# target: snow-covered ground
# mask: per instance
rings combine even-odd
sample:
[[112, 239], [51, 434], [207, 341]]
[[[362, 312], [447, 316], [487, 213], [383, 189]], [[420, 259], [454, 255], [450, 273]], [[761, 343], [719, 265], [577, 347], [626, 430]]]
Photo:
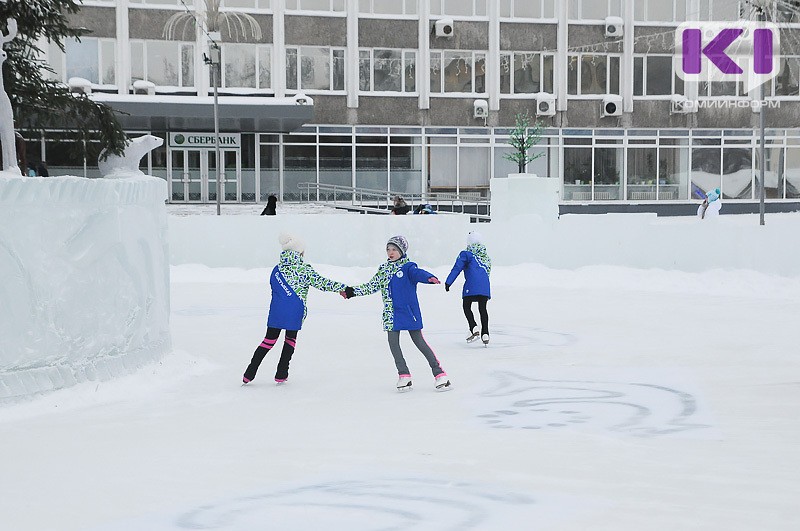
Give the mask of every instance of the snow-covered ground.
[[[683, 272], [592, 266], [569, 271], [525, 264], [492, 269], [491, 345], [466, 344], [459, 283], [447, 294], [441, 286], [419, 286], [426, 336], [455, 385], [451, 392], [436, 393], [429, 369], [406, 335], [401, 342], [414, 376], [414, 391], [400, 395], [394, 389], [396, 373], [381, 326], [379, 295], [345, 301], [336, 294], [309, 292], [309, 317], [300, 333], [288, 383], [278, 387], [272, 380], [278, 353], [271, 352], [254, 382], [242, 388], [241, 375], [265, 330], [269, 270], [214, 269], [193, 265], [172, 267], [171, 323], [175, 353], [136, 374], [103, 383], [88, 383], [0, 408], [0, 528], [17, 531], [222, 529], [341, 530], [413, 529], [418, 530], [798, 530], [800, 361], [797, 355], [800, 280], [744, 271]], [[326, 276], [352, 284], [368, 280], [383, 257], [378, 253], [373, 267], [317, 267]], [[431, 268], [442, 279], [450, 268]]]

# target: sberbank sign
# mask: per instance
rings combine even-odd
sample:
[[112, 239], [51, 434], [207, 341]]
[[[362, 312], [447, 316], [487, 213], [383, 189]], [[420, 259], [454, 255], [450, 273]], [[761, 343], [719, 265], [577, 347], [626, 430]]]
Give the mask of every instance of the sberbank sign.
[[[186, 148], [212, 148], [216, 147], [216, 138], [214, 133], [170, 133], [170, 146], [177, 148], [181, 147]], [[219, 136], [219, 144], [221, 148], [239, 148], [241, 144], [241, 133], [221, 133]]]

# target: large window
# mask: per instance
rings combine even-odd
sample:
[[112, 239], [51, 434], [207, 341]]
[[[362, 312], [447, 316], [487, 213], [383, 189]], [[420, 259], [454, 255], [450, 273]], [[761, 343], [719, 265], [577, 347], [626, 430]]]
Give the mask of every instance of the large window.
[[240, 88], [267, 89], [271, 87], [271, 50], [269, 46], [249, 44], [241, 44], [223, 43], [222, 48], [222, 88]]
[[271, 9], [271, 0], [225, 0], [223, 4], [224, 7], [230, 9], [245, 9], [249, 8], [264, 9]]
[[486, 93], [485, 74], [486, 53], [471, 51], [437, 51], [430, 52], [430, 87], [431, 93], [458, 93], [481, 94]]
[[483, 17], [487, 16], [487, 0], [430, 0], [431, 15], [462, 16], [468, 17], [473, 16]]
[[569, 18], [573, 20], [603, 20], [609, 16], [621, 16], [621, 0], [569, 0], [568, 8]]
[[345, 52], [343, 48], [320, 47], [286, 47], [286, 89], [295, 90], [343, 91], [345, 87]]
[[407, 92], [412, 93], [416, 91], [416, 51], [412, 50], [392, 49], [362, 49], [359, 53], [359, 90], [363, 92]]
[[500, 4], [499, 9], [501, 18], [520, 19], [528, 18], [531, 19], [548, 18], [550, 19], [555, 18], [555, 2], [552, 0], [499, 0]]
[[500, 88], [502, 94], [528, 94], [542, 92], [553, 93], [553, 66], [554, 58], [552, 54], [544, 54], [536, 52], [505, 52], [500, 54]]
[[388, 15], [416, 15], [418, 11], [417, 0], [359, 0], [359, 12], [365, 14]]
[[[750, 6], [751, 2], [747, 0], [743, 1], [739, 0], [699, 0], [699, 11], [696, 18], [698, 20], [721, 21], [732, 21], [750, 18]], [[692, 13], [687, 13], [689, 18], [694, 18]]]
[[66, 83], [71, 77], [79, 77], [98, 85], [116, 85], [115, 54], [115, 40], [86, 37], [82, 37], [80, 41], [73, 38], [68, 38], [64, 40], [66, 55], [56, 44], [50, 43], [48, 60], [55, 73], [56, 79]]
[[774, 96], [800, 96], [800, 57], [792, 56], [782, 56], [780, 60], [780, 74], [773, 80], [774, 86]]
[[568, 58], [568, 95], [595, 95], [620, 94], [620, 55], [584, 54], [570, 54]]
[[346, 0], [285, 0], [287, 10], [310, 11], [333, 12], [344, 12], [346, 9]]
[[147, 80], [158, 86], [179, 87], [194, 87], [194, 44], [187, 42], [151, 40], [145, 41], [131, 40], [131, 74], [132, 80]]
[[648, 55], [634, 57], [634, 96], [669, 96], [673, 94], [683, 94], [684, 90], [683, 81], [673, 73], [673, 57], [669, 55]]
[[681, 22], [686, 20], [686, 6], [687, 0], [638, 0], [634, 2], [634, 17], [636, 21], [653, 22]]

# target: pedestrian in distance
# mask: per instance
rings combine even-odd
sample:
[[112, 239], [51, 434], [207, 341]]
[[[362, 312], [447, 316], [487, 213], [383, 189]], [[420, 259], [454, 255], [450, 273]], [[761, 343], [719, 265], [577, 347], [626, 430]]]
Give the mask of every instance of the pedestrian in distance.
[[277, 198], [274, 194], [270, 194], [268, 198], [267, 204], [260, 215], [272, 215], [272, 216], [276, 215]]
[[411, 208], [402, 197], [398, 195], [394, 199], [393, 206], [390, 212], [395, 215], [407, 215]]
[[707, 193], [702, 204], [698, 207], [697, 216], [701, 219], [707, 219], [719, 215], [719, 211], [721, 210], [722, 203], [720, 197], [720, 189], [717, 188]]
[[281, 330], [285, 330], [284, 343], [275, 374], [275, 383], [285, 383], [288, 378], [289, 365], [295, 350], [297, 336], [307, 314], [306, 298], [309, 288], [314, 287], [322, 291], [343, 293], [346, 284], [327, 279], [316, 272], [312, 266], [304, 261], [305, 244], [300, 239], [285, 233], [278, 238], [282, 248], [278, 263], [270, 273], [271, 300], [267, 322], [267, 329], [265, 337], [254, 353], [251, 361], [243, 375], [243, 384], [247, 384], [255, 379], [259, 366], [269, 351], [275, 346]]
[[422, 316], [417, 294], [417, 284], [440, 284], [438, 278], [431, 273], [420, 268], [407, 257], [408, 242], [404, 236], [392, 236], [386, 244], [387, 261], [380, 266], [371, 280], [364, 284], [346, 288], [343, 296], [348, 299], [357, 296], [369, 295], [380, 291], [383, 304], [382, 318], [384, 331], [386, 331], [390, 350], [395, 362], [399, 377], [396, 388], [400, 391], [409, 391], [412, 387], [411, 373], [404, 358], [400, 345], [400, 331], [408, 331], [413, 343], [426, 359], [432, 371], [436, 390], [442, 391], [451, 389], [450, 381], [433, 351], [424, 338], [422, 332], [423, 327]]
[[[460, 252], [445, 282], [445, 290], [449, 292], [450, 288], [459, 275], [463, 272], [465, 281], [462, 291], [463, 309], [470, 331], [466, 340], [469, 344], [480, 337], [485, 347], [489, 342], [489, 321], [487, 304], [491, 296], [490, 284], [491, 260], [483, 243], [481, 235], [476, 231], [470, 231], [467, 236], [467, 247]], [[480, 317], [481, 325], [479, 330], [472, 309], [473, 303], [477, 303]]]

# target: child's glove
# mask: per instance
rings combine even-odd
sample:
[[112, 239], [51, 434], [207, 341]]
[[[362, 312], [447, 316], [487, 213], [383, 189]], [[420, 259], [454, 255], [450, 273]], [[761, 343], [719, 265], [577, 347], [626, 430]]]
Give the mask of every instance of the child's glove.
[[429, 283], [434, 284], [440, 284], [440, 281], [435, 277], [430, 277], [428, 280]]
[[445, 283], [445, 289], [448, 293], [451, 285], [452, 284]]
[[343, 291], [339, 292], [342, 297], [346, 299], [347, 299], [351, 298], [355, 296], [355, 292], [353, 287], [347, 286]]

